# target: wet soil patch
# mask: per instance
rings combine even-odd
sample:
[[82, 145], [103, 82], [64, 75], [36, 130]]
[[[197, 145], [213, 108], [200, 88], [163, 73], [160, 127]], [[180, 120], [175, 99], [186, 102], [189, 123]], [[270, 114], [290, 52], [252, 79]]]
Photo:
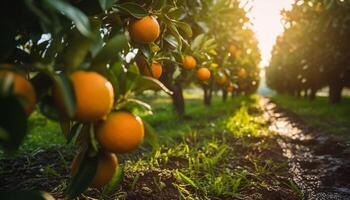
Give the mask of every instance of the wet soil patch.
[[316, 200], [329, 199], [350, 199], [350, 147], [339, 139], [317, 128], [309, 125], [302, 120], [298, 115], [277, 105], [271, 100], [266, 98], [262, 98], [261, 105], [264, 111], [264, 117], [269, 121], [270, 125], [269, 129], [275, 132], [279, 135], [278, 142], [283, 150], [285, 157], [289, 159], [289, 168], [294, 180], [302, 190], [304, 194], [304, 199], [318, 199]]

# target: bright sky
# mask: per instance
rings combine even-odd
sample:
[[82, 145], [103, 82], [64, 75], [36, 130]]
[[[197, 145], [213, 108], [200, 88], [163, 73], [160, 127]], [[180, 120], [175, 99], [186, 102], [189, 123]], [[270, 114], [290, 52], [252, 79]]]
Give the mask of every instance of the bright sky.
[[256, 33], [256, 36], [259, 42], [259, 47], [261, 51], [262, 57], [262, 61], [259, 67], [264, 67], [268, 65], [272, 48], [278, 35], [283, 32], [283, 27], [281, 22], [281, 18], [280, 11], [283, 9], [290, 9], [293, 0], [249, 0], [252, 1], [248, 4], [253, 6], [252, 10], [248, 14], [253, 24], [253, 28]]

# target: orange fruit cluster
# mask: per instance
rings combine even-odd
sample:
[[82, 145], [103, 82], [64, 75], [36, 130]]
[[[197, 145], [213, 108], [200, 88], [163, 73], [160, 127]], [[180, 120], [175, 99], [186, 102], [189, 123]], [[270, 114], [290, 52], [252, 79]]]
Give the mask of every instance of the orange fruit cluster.
[[[100, 188], [110, 181], [114, 174], [118, 163], [117, 158], [115, 153], [127, 153], [137, 148], [142, 143], [144, 136], [144, 129], [142, 120], [138, 117], [130, 113], [122, 111], [115, 112], [111, 112], [114, 102], [114, 91], [111, 83], [101, 75], [96, 72], [76, 71], [71, 74], [70, 77], [74, 90], [76, 101], [76, 111], [73, 120], [84, 122], [91, 122], [102, 121], [97, 128], [96, 135], [97, 140], [101, 146], [102, 150], [98, 156], [98, 165], [95, 176], [90, 185], [91, 187]], [[62, 100], [62, 96], [57, 88], [54, 88], [53, 94], [58, 105], [61, 109], [64, 115], [66, 112]], [[78, 154], [72, 163], [71, 174], [74, 175], [78, 169], [79, 164], [82, 158], [82, 154]]]

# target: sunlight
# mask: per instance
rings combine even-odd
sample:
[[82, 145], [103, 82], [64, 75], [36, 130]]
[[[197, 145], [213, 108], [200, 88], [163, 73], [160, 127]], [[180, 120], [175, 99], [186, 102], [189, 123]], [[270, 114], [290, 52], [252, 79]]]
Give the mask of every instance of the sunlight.
[[283, 9], [290, 9], [293, 0], [252, 0], [249, 4], [252, 8], [250, 12], [249, 11], [248, 16], [252, 21], [253, 25], [253, 29], [256, 33], [256, 36], [259, 42], [259, 47], [261, 51], [262, 58], [262, 62], [260, 63], [260, 67], [264, 67], [268, 65], [272, 48], [278, 35], [283, 32], [283, 27], [281, 22], [281, 18], [280, 11]]

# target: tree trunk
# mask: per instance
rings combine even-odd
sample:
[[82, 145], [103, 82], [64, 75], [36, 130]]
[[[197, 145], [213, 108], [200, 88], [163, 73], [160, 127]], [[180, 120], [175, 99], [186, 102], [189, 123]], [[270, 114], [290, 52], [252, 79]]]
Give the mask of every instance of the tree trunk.
[[228, 94], [226, 90], [224, 88], [222, 91], [222, 99], [224, 103], [227, 99]]
[[206, 86], [203, 87], [204, 91], [204, 105], [209, 106], [211, 105], [210, 91], [208, 87]]
[[335, 82], [330, 83], [329, 86], [329, 99], [330, 103], [340, 103], [341, 99], [342, 91], [343, 87], [342, 83], [338, 82], [335, 81]]
[[185, 104], [183, 95], [183, 91], [182, 86], [180, 82], [176, 81], [172, 89], [173, 93], [172, 98], [174, 109], [179, 116], [183, 116], [185, 113]]
[[210, 106], [211, 105], [213, 90], [213, 88], [214, 80], [212, 76], [211, 79], [210, 79], [208, 84], [203, 84], [204, 96], [204, 103], [206, 106]]
[[317, 89], [313, 88], [311, 88], [310, 91], [309, 95], [309, 99], [310, 101], [314, 101], [316, 97]]
[[305, 99], [309, 98], [308, 97], [308, 89], [304, 89], [303, 92], [304, 90], [303, 97]]

